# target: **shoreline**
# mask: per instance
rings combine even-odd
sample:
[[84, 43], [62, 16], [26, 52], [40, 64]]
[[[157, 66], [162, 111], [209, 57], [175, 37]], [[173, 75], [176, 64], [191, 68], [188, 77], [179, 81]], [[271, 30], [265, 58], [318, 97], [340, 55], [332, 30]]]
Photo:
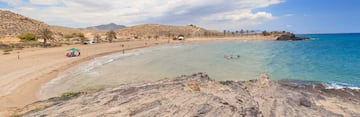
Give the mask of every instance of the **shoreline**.
[[[38, 92], [42, 85], [50, 81], [55, 78], [61, 72], [67, 69], [84, 62], [88, 61], [97, 57], [99, 57], [115, 53], [121, 52], [124, 50], [119, 46], [120, 49], [116, 49], [111, 51], [102, 52], [97, 54], [85, 56], [82, 51], [82, 55], [86, 57], [78, 58], [73, 58], [78, 60], [67, 61], [62, 65], [54, 65], [57, 66], [49, 71], [51, 72], [44, 73], [32, 79], [30, 79], [25, 83], [18, 86], [13, 90], [12, 90], [10, 94], [4, 95], [0, 97], [0, 115], [10, 116], [13, 112], [24, 106], [33, 102], [38, 101], [38, 99], [36, 96], [37, 92]], [[136, 44], [136, 42], [125, 42], [126, 43], [130, 43], [130, 44], [135, 47], [125, 47], [125, 51], [136, 49], [149, 47], [158, 45], [167, 44], [167, 41], [163, 40], [159, 40], [161, 41], [140, 41], [140, 43]], [[123, 43], [124, 42], [114, 42], [116, 43], [112, 43], [109, 45], [115, 45]], [[58, 48], [65, 48], [63, 47], [55, 47]], [[143, 42], [147, 43], [147, 45], [143, 45], [145, 44]], [[108, 45], [110, 44], [105, 43], [103, 44]], [[74, 46], [80, 46], [78, 45], [71, 45]], [[39, 50], [43, 50], [45, 49], [41, 49]], [[66, 58], [65, 55], [64, 58]], [[88, 45], [91, 46], [93, 45]], [[25, 97], [27, 98], [22, 98]]]
[[[74, 66], [79, 64], [90, 60], [94, 58], [103, 56], [115, 53], [121, 52], [124, 50], [119, 45], [117, 49], [111, 48], [114, 50], [108, 51], [104, 51], [94, 54], [88, 55], [84, 55], [84, 52], [82, 52], [82, 56], [79, 58], [73, 58], [77, 60], [66, 60], [60, 63], [51, 63], [55, 65], [53, 66], [49, 65], [53, 68], [48, 68], [48, 72], [44, 71], [42, 73], [38, 73], [41, 71], [31, 71], [25, 75], [34, 74], [38, 74], [32, 77], [25, 80], [27, 81], [21, 81], [24, 83], [17, 83], [14, 90], [10, 90], [10, 94], [0, 95], [0, 115], [8, 115], [12, 113], [22, 107], [33, 102], [38, 101], [36, 95], [43, 84], [48, 82], [55, 78], [61, 72]], [[72, 45], [60, 47], [55, 47], [56, 50], [67, 48], [73, 46], [75, 47], [80, 46], [85, 48], [86, 51], [86, 46], [100, 46], [102, 47], [107, 45], [111, 46], [126, 43], [135, 47], [125, 47], [125, 51], [142, 48], [150, 47], [158, 45], [166, 44], [183, 43], [200, 42], [205, 41], [228, 40], [274, 40], [274, 38], [267, 37], [261, 36], [242, 36], [240, 37], [217, 37], [195, 38], [190, 38], [183, 41], [174, 41], [172, 40], [168, 43], [169, 40], [161, 39], [157, 41], [151, 40], [139, 40], [123, 42], [115, 42], [110, 44], [108, 43], [104, 43], [92, 45]], [[22, 53], [38, 54], [36, 52], [42, 51], [46, 51], [49, 49], [54, 49], [52, 48], [47, 48], [48, 49], [41, 48], [31, 48], [29, 49], [22, 50], [21, 54], [20, 52], [21, 58], [20, 62], [23, 58]], [[22, 80], [21, 76], [14, 80]], [[63, 59], [67, 57], [62, 56]], [[53, 51], [49, 50], [47, 51]]]

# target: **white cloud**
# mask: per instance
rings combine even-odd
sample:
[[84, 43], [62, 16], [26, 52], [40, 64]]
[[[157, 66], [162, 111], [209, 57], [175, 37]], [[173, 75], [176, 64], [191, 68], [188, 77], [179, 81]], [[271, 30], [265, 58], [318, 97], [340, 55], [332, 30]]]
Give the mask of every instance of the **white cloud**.
[[30, 0], [28, 1], [32, 4], [39, 5], [55, 5], [59, 3], [61, 1], [57, 0]]
[[205, 17], [204, 20], [223, 21], [250, 21], [257, 22], [259, 22], [254, 24], [260, 24], [262, 22], [269, 20], [275, 19], [275, 17], [271, 14], [266, 12], [262, 12], [252, 13], [249, 11], [235, 11], [233, 12], [226, 12], [222, 13], [214, 14], [208, 17]]
[[[267, 7], [271, 5], [281, 3], [283, 0], [229, 0], [225, 1], [217, 0], [170, 0], [166, 1], [162, 0], [153, 0], [149, 1], [139, 0], [115, 0], [111, 1], [91, 0], [29, 0], [29, 2], [25, 4], [21, 4], [21, 0], [1, 0], [15, 7], [11, 9], [11, 10], [32, 18], [44, 21], [50, 24], [85, 27], [85, 26], [102, 24], [112, 22], [128, 25], [133, 25], [141, 23], [155, 23], [178, 24], [199, 24], [206, 27], [212, 24], [219, 24], [229, 25], [229, 23], [237, 23], [242, 26], [251, 25], [258, 25], [270, 20], [276, 19], [277, 18], [268, 12], [255, 12], [252, 10]], [[37, 5], [46, 5], [40, 7]], [[245, 21], [246, 25], [243, 25]]]
[[287, 25], [285, 26], [289, 28], [292, 27], [292, 25], [288, 25], [290, 24]]

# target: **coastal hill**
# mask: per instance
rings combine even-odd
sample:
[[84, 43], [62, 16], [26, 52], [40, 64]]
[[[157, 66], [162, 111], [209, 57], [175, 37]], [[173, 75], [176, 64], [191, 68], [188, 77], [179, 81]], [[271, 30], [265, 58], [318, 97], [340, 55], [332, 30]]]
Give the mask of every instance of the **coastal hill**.
[[49, 25], [44, 22], [29, 18], [19, 14], [8, 11], [0, 10], [0, 42], [17, 42], [21, 39], [16, 38], [18, 37], [16, 36], [22, 33], [28, 32], [36, 34], [39, 29], [48, 28], [53, 32], [54, 32], [56, 40], [66, 40], [65, 36], [70, 35], [76, 33], [83, 33], [87, 39], [92, 39], [95, 34], [100, 34], [104, 40], [105, 38], [105, 31], [114, 30], [117, 32], [118, 37], [128, 38], [133, 39], [143, 39], [156, 38], [154, 37], [161, 38], [171, 38], [177, 36], [181, 34], [187, 37], [214, 36], [221, 36], [222, 34], [221, 32], [212, 30], [208, 30], [194, 25], [182, 26], [163, 25], [157, 24], [147, 24], [139, 25], [128, 27], [123, 26], [112, 23], [104, 25], [95, 26], [84, 29], [78, 28], [74, 28], [62, 26]]
[[157, 24], [142, 24], [144, 25], [139, 25], [125, 28], [117, 30], [116, 31], [119, 36], [126, 37], [133, 37], [144, 38], [153, 37], [153, 38], [157, 36], [158, 37], [172, 37], [177, 36], [181, 34], [185, 36], [185, 37], [204, 36], [221, 36], [222, 34], [221, 32], [212, 30], [208, 30], [194, 25], [182, 26], [165, 25]]
[[85, 28], [85, 29], [92, 30], [107, 31], [114, 30], [116, 30], [127, 27], [123, 25], [118, 25], [114, 23], [108, 23], [110, 24], [106, 24], [95, 26], [93, 26]]
[[76, 92], [63, 94], [61, 97], [53, 98], [43, 101], [36, 102], [27, 106], [22, 110], [17, 112], [17, 115], [26, 117], [43, 116], [140, 116], [195, 116], [200, 117], [204, 116], [213, 117], [226, 116], [259, 117], [278, 117], [313, 116], [336, 117], [340, 116], [351, 117], [360, 116], [359, 107], [360, 109], [360, 93], [358, 90], [344, 89], [326, 89], [323, 84], [297, 83], [293, 81], [271, 81], [267, 75], [263, 74], [256, 80], [244, 81], [217, 81], [210, 79], [208, 75], [201, 73], [191, 75], [178, 77], [174, 79], [166, 79], [151, 83], [123, 85], [115, 88], [110, 88], [95, 92], [82, 93]]
[[11, 36], [19, 34], [25, 32], [29, 32], [36, 33], [36, 31], [43, 28], [47, 28], [49, 25], [43, 22], [29, 18], [19, 14], [14, 13], [10, 11], [0, 10], [0, 38], [6, 36]]
[[92, 37], [92, 34], [97, 33], [100, 31], [84, 29], [61, 26], [48, 25], [47, 23], [33, 19], [24, 16], [10, 11], [0, 10], [0, 41], [9, 42], [18, 42], [19, 40], [16, 36], [22, 33], [28, 32], [36, 34], [40, 29], [48, 28], [54, 33], [57, 40], [61, 40], [64, 39], [63, 36], [64, 35], [76, 33], [81, 33], [85, 34], [86, 37]]

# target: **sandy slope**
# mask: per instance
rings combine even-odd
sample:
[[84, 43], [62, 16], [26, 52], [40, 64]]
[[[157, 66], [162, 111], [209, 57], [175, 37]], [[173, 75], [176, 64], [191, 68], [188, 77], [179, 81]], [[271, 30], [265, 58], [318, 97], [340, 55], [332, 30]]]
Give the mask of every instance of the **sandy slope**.
[[[49, 81], [56, 76], [59, 72], [64, 70], [74, 65], [91, 59], [96, 57], [105, 55], [116, 52], [120, 52], [124, 49], [120, 46], [123, 44], [125, 45], [125, 49], [132, 49], [136, 48], [145, 47], [145, 42], [149, 46], [160, 44], [169, 42], [166, 40], [162, 40], [160, 41], [133, 41], [129, 42], [107, 43], [98, 44], [90, 45], [77, 45], [65, 46], [53, 48], [32, 48], [26, 49], [19, 51], [14, 51], [9, 55], [0, 55], [0, 64], [1, 62], [0, 71], [0, 116], [5, 115], [9, 115], [9, 113], [18, 108], [26, 105], [38, 100], [35, 95], [41, 86], [43, 84]], [[81, 57], [69, 58], [65, 57], [66, 50], [72, 47], [75, 47], [81, 49]], [[275, 39], [272, 37], [252, 36], [254, 37], [249, 36], [247, 37], [233, 37], [221, 38], [219, 39], [229, 39], [234, 40], [238, 39], [265, 40], [271, 40]], [[220, 38], [194, 38], [195, 39], [189, 39], [185, 42], [200, 41], [215, 40]], [[178, 43], [174, 41], [171, 41], [171, 43]], [[17, 58], [19, 54], [20, 59]]]

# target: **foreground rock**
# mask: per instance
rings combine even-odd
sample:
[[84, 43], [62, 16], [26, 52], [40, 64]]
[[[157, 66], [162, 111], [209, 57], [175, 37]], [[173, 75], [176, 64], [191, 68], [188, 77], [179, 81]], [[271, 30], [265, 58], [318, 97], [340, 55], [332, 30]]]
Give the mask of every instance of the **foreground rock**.
[[276, 40], [284, 41], [287, 40], [307, 40], [310, 38], [306, 37], [296, 37], [295, 34], [287, 32], [288, 33], [281, 34]]
[[339, 116], [360, 116], [360, 95], [359, 91], [347, 89], [341, 90], [333, 90], [325, 89], [322, 85], [318, 84], [296, 83], [288, 81], [273, 82], [265, 75], [261, 75], [258, 80], [246, 81], [223, 81], [219, 82], [210, 79], [206, 74], [199, 73], [191, 76], [185, 76], [172, 79], [167, 79], [152, 83], [126, 85], [115, 88], [111, 88], [91, 93], [75, 94], [71, 94], [67, 97], [54, 98], [44, 101], [37, 102], [27, 106], [16, 114], [27, 117], [42, 116], [86, 116], [157, 116], [161, 117], [166, 116], [206, 116], [223, 117], [232, 116], [236, 117], [241, 116], [247, 116], [251, 117], [258, 116], [272, 117], [273, 116], [324, 116], [328, 117]]

